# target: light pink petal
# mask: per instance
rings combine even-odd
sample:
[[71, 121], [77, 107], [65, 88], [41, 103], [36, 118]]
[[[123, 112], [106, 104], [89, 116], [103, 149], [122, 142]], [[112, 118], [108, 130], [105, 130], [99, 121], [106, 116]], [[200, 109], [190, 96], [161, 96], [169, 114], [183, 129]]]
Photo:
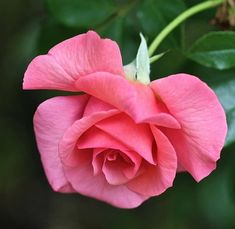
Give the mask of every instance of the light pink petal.
[[114, 109], [116, 108], [111, 105], [102, 101], [103, 100], [100, 100], [92, 96], [91, 96], [88, 102], [84, 112], [83, 116], [88, 116], [94, 113], [101, 111], [107, 111], [113, 109]]
[[145, 165], [145, 171], [139, 176], [135, 178], [127, 184], [128, 188], [144, 195], [151, 196], [155, 196], [160, 194], [164, 192], [168, 188], [172, 186], [175, 177], [177, 166], [177, 160], [176, 153], [173, 147], [165, 135], [159, 130], [155, 127], [152, 126], [151, 128], [158, 148], [153, 151], [156, 153], [156, 166], [152, 165]]
[[65, 173], [68, 179], [71, 183], [76, 191], [84, 195], [95, 198], [102, 201], [106, 202], [114, 206], [121, 208], [133, 208], [138, 206], [149, 197], [142, 195], [130, 190], [124, 185], [110, 185], [106, 180], [103, 174], [101, 174], [94, 176], [93, 172], [92, 163], [92, 153], [90, 154], [82, 154], [78, 155], [78, 163], [76, 167], [65, 167]]
[[170, 112], [181, 124], [182, 130], [170, 130], [165, 128], [164, 132], [168, 136], [176, 151], [179, 163], [181, 167], [190, 173], [194, 177], [196, 181], [199, 181], [208, 175], [216, 166], [216, 162], [220, 157], [220, 152], [224, 143], [227, 130], [226, 118], [222, 107], [214, 92], [204, 83], [194, 76], [183, 74], [178, 74], [154, 81], [150, 85], [154, 92], [163, 100]]
[[80, 137], [90, 128], [100, 121], [107, 118], [119, 113], [119, 111], [115, 109], [111, 109], [113, 110], [105, 111], [101, 111], [93, 114], [89, 116], [84, 117], [74, 123], [71, 127], [67, 129], [61, 141], [60, 140], [59, 148], [60, 156], [64, 164], [68, 165], [69, 166], [77, 166], [77, 153], [78, 149], [77, 146]]
[[44, 102], [39, 106], [35, 114], [34, 119], [34, 127], [37, 143], [44, 169], [50, 184], [55, 191], [65, 192], [69, 192], [73, 191], [73, 190], [64, 175], [63, 167], [59, 155], [58, 148], [59, 142], [67, 128], [71, 126], [75, 121], [81, 118], [83, 112], [89, 96], [83, 95], [81, 96], [55, 97]]
[[165, 106], [157, 97], [149, 87], [143, 84], [136, 82], [132, 82], [113, 74], [105, 72], [101, 74], [101, 72], [88, 75], [84, 77], [79, 78], [76, 83], [77, 90], [85, 92], [113, 106], [130, 115], [137, 123], [144, 122], [151, 123], [171, 128], [180, 128], [180, 125], [174, 117], [170, 114]]
[[69, 91], [78, 91], [74, 84], [76, 80], [89, 74], [96, 72], [109, 72], [115, 74], [119, 77], [123, 75], [122, 61], [120, 51], [118, 46], [115, 42], [108, 39], [101, 39], [98, 34], [90, 30], [88, 33], [79, 35], [64, 41], [53, 47], [48, 54], [36, 57], [29, 65], [25, 73], [23, 85], [23, 89], [55, 89]]
[[152, 152], [153, 137], [150, 129], [148, 124], [135, 124], [133, 120], [128, 116], [122, 113], [103, 120], [97, 123], [96, 127], [100, 128], [100, 129], [116, 139], [123, 144], [130, 150], [136, 152], [142, 157], [150, 163], [155, 164], [155, 163]]

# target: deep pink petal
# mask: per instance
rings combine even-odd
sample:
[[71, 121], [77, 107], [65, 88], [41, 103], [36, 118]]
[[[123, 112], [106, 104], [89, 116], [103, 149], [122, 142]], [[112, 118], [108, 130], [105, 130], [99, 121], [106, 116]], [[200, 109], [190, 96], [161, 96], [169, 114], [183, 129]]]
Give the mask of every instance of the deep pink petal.
[[106, 111], [101, 111], [93, 114], [89, 116], [84, 117], [74, 123], [71, 127], [67, 129], [61, 141], [59, 146], [60, 156], [64, 164], [68, 165], [69, 166], [77, 166], [77, 153], [78, 149], [77, 146], [80, 137], [90, 128], [100, 121], [107, 118], [119, 113], [119, 111], [115, 109], [110, 110]]
[[90, 128], [79, 138], [77, 142], [77, 146], [79, 149], [92, 148], [108, 148], [115, 149], [123, 151], [127, 150], [127, 147], [108, 134], [104, 132], [98, 128], [94, 126]]
[[127, 115], [122, 113], [103, 120], [97, 123], [96, 127], [100, 128], [100, 129], [116, 139], [123, 144], [130, 150], [136, 152], [142, 157], [150, 163], [155, 164], [155, 163], [152, 152], [153, 137], [150, 129], [148, 124], [135, 124], [133, 120], [128, 116]]
[[114, 206], [122, 208], [133, 208], [138, 206], [149, 197], [142, 195], [130, 190], [124, 185], [110, 185], [106, 180], [103, 174], [101, 174], [94, 176], [93, 172], [92, 163], [92, 154], [81, 154], [77, 156], [78, 160], [78, 163], [76, 167], [69, 167], [65, 166], [65, 172], [66, 176], [73, 186], [76, 191], [84, 195], [95, 198], [102, 201], [106, 202]]
[[194, 76], [183, 74], [179, 74], [153, 81], [150, 85], [153, 90], [163, 101], [166, 104], [168, 109], [181, 124], [182, 130], [171, 130], [164, 128], [164, 131], [171, 141], [177, 153], [179, 164], [195, 178], [195, 180], [199, 181], [208, 175], [216, 166], [216, 162], [220, 157], [220, 152], [224, 144], [227, 128], [225, 113], [218, 99], [213, 91], [204, 83]]
[[98, 34], [90, 30], [88, 33], [79, 35], [64, 41], [60, 43], [51, 49], [48, 54], [36, 57], [29, 65], [25, 73], [23, 87], [25, 89], [55, 89], [69, 91], [77, 91], [77, 90], [74, 84], [76, 80], [89, 74], [96, 72], [109, 72], [118, 75], [118, 77], [123, 76], [123, 72], [122, 61], [120, 51], [118, 46], [115, 42], [108, 39], [101, 39]]
[[47, 176], [48, 180], [52, 187], [55, 191], [68, 192], [74, 191], [73, 190], [64, 175], [63, 167], [61, 161], [59, 157], [58, 148], [59, 142], [67, 128], [71, 126], [76, 120], [81, 118], [83, 112], [89, 96], [83, 95], [81, 96], [55, 97], [44, 102], [39, 106], [35, 114], [34, 119], [34, 128], [38, 147], [45, 172]]
[[132, 82], [125, 79], [116, 75], [105, 72], [101, 73], [102, 72], [88, 75], [84, 77], [79, 78], [76, 83], [77, 90], [85, 92], [113, 106], [130, 115], [137, 123], [144, 122], [150, 123], [171, 128], [180, 128], [180, 125], [174, 117], [170, 114], [165, 106], [157, 97], [149, 87], [143, 84], [136, 82]]
[[158, 195], [164, 192], [168, 188], [172, 186], [175, 177], [177, 166], [177, 160], [176, 153], [173, 147], [165, 135], [159, 130], [155, 127], [151, 127], [157, 145], [157, 149], [153, 152], [156, 153], [156, 166], [152, 165], [146, 165], [145, 171], [139, 176], [129, 182], [127, 186], [132, 190], [147, 196], [153, 196]]

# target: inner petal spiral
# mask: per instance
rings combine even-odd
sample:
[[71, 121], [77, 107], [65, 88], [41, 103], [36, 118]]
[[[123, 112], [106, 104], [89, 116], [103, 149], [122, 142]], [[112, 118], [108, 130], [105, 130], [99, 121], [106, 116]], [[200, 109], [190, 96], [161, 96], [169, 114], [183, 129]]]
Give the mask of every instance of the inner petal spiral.
[[102, 173], [105, 177], [108, 183], [112, 185], [118, 185], [126, 183], [136, 175], [141, 163], [141, 157], [140, 157], [134, 152], [123, 152], [119, 150], [115, 149], [94, 149], [93, 152], [92, 167], [93, 165], [94, 175], [96, 175]]

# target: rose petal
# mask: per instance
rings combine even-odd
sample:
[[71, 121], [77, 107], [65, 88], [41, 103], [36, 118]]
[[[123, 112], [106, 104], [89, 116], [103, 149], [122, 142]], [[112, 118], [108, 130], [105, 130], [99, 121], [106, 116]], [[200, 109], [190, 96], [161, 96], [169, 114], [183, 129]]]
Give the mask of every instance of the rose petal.
[[161, 97], [161, 98], [169, 110], [180, 123], [183, 130], [172, 130], [166, 129], [164, 130], [176, 150], [177, 155], [180, 165], [194, 177], [196, 181], [199, 181], [208, 175], [216, 166], [216, 162], [220, 156], [220, 152], [224, 144], [227, 129], [225, 113], [214, 92], [204, 83], [194, 76], [183, 74], [179, 74], [153, 81], [150, 85], [157, 95]]
[[144, 122], [150, 122], [154, 124], [171, 128], [180, 128], [180, 124], [178, 122], [168, 111], [164, 104], [159, 100], [157, 98], [149, 87], [143, 84], [136, 82], [132, 82], [125, 79], [116, 75], [105, 72], [103, 73], [96, 73], [88, 75], [84, 77], [79, 78], [76, 83], [77, 89], [85, 92], [103, 101], [116, 107], [122, 111], [128, 113], [137, 123]]
[[127, 162], [121, 157], [120, 152], [116, 152], [116, 154], [117, 154], [115, 159], [111, 161], [108, 159], [110, 155], [108, 154], [113, 153], [113, 150], [106, 150], [110, 152], [105, 152], [105, 157], [102, 169], [104, 175], [108, 183], [112, 185], [120, 185], [125, 183], [130, 179], [128, 178], [127, 178], [123, 172], [124, 169]]
[[155, 127], [151, 126], [152, 132], [154, 136], [156, 143], [157, 143], [156, 158], [157, 163], [156, 166], [150, 165], [146, 165], [146, 170], [139, 176], [135, 178], [127, 184], [128, 188], [144, 195], [153, 196], [158, 195], [164, 192], [168, 188], [172, 186], [175, 177], [177, 166], [177, 160], [176, 153], [173, 147], [165, 135], [159, 130]]
[[73, 186], [76, 191], [84, 195], [95, 198], [108, 203], [114, 206], [122, 208], [133, 208], [138, 206], [149, 197], [137, 193], [130, 190], [124, 185], [118, 185], [116, 186], [108, 184], [103, 174], [98, 175], [94, 176], [93, 173], [92, 162], [92, 154], [79, 154], [77, 158], [78, 158], [78, 162], [76, 167], [69, 167], [65, 166], [65, 172], [66, 176]]
[[102, 172], [102, 168], [104, 161], [104, 156], [103, 151], [107, 150], [104, 148], [94, 148], [93, 150], [92, 159], [92, 163], [94, 174], [95, 175], [96, 175]]
[[[65, 192], [69, 192], [73, 191], [73, 190], [64, 175], [63, 167], [58, 153], [58, 146], [59, 142], [63, 135], [66, 129], [73, 124], [75, 120], [79, 119], [81, 117], [88, 99], [88, 95], [83, 95], [81, 96], [55, 97], [44, 102], [38, 107], [34, 117], [34, 127], [37, 143], [44, 169], [50, 184], [55, 191]], [[63, 115], [60, 114], [63, 110]]]
[[[80, 149], [84, 149], [89, 148], [98, 149], [103, 148], [102, 152], [106, 149], [114, 149], [119, 150], [128, 156], [133, 163], [133, 165], [131, 169], [125, 168], [123, 172], [122, 172], [120, 168], [120, 173], [126, 181], [127, 180], [134, 176], [136, 173], [139, 167], [141, 160], [141, 158], [137, 153], [128, 151], [127, 147], [108, 134], [104, 132], [98, 128], [94, 126], [89, 129], [78, 139], [77, 146]], [[95, 160], [93, 157], [93, 161], [95, 173], [99, 173], [97, 172], [100, 171], [101, 165], [100, 156], [97, 157], [97, 152], [96, 150], [95, 153]], [[110, 177], [107, 170], [107, 166], [104, 166], [105, 173]], [[118, 182], [124, 183], [123, 181], [117, 181], [116, 180], [115, 185]], [[114, 180], [113, 183], [110, 179], [110, 184], [114, 184]], [[127, 174], [129, 176], [123, 176]], [[98, 153], [100, 153], [99, 149]], [[103, 157], [103, 161], [105, 160]], [[112, 172], [115, 173], [115, 171]], [[111, 176], [111, 171], [110, 174]]]
[[123, 151], [127, 150], [127, 147], [108, 134], [104, 132], [98, 128], [94, 126], [90, 128], [78, 139], [77, 146], [79, 149], [94, 148], [108, 148], [115, 149]]
[[[122, 157], [127, 161], [126, 166], [125, 166], [121, 168], [123, 173], [128, 179], [132, 179], [137, 173], [141, 164], [142, 159], [137, 153], [130, 151], [126, 150], [121, 152]], [[102, 148], [95, 148], [93, 151], [92, 166], [93, 164], [94, 174], [97, 175], [100, 171], [101, 173], [103, 162], [104, 164], [104, 151], [108, 149]]]
[[96, 98], [92, 96], [91, 96], [88, 102], [84, 112], [83, 116], [88, 116], [94, 113], [101, 111], [107, 111], [113, 109], [114, 109], [116, 108], [107, 103], [103, 102], [103, 101]]
[[50, 50], [48, 54], [36, 57], [29, 65], [25, 73], [23, 87], [25, 89], [54, 89], [70, 91], [77, 91], [77, 90], [74, 84], [77, 79], [91, 73], [98, 72], [108, 72], [116, 74], [120, 77], [123, 73], [122, 61], [120, 51], [118, 46], [115, 42], [108, 39], [101, 39], [98, 34], [90, 30], [88, 33], [79, 35], [64, 41], [58, 44]]
[[60, 142], [59, 147], [60, 156], [64, 164], [68, 165], [69, 166], [77, 166], [77, 152], [78, 150], [77, 145], [78, 141], [82, 134], [83, 134], [91, 127], [98, 122], [109, 117], [119, 113], [119, 111], [115, 109], [111, 109], [113, 110], [105, 111], [101, 111], [93, 114], [89, 116], [84, 117], [77, 121], [69, 128], [65, 132], [63, 137]]
[[150, 163], [155, 164], [155, 162], [152, 153], [152, 149], [153, 137], [149, 128], [149, 124], [135, 124], [133, 120], [129, 117], [126, 115], [122, 113], [103, 120], [96, 124], [96, 127], [100, 128], [100, 129], [116, 139], [127, 147], [128, 149], [136, 152], [142, 157]]

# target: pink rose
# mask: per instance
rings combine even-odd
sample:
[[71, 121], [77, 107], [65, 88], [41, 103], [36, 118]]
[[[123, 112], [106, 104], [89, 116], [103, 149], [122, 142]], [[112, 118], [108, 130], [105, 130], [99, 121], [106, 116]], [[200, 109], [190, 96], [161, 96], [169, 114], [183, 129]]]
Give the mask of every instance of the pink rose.
[[50, 184], [55, 191], [64, 192], [77, 192], [109, 203], [117, 207], [126, 208], [136, 207], [151, 196], [159, 195], [172, 185], [177, 171], [188, 171], [196, 181], [200, 181], [214, 170], [224, 142], [227, 129], [225, 114], [214, 92], [204, 83], [194, 76], [183, 74], [179, 74], [156, 80], [147, 85], [125, 79], [120, 52], [116, 43], [108, 39], [102, 39], [94, 32], [89, 32], [62, 42], [51, 49], [47, 55], [38, 56], [30, 63], [24, 77], [23, 89], [52, 89], [87, 93], [82, 95], [56, 97], [46, 101], [39, 106], [34, 117], [34, 126], [37, 143], [46, 175]]

